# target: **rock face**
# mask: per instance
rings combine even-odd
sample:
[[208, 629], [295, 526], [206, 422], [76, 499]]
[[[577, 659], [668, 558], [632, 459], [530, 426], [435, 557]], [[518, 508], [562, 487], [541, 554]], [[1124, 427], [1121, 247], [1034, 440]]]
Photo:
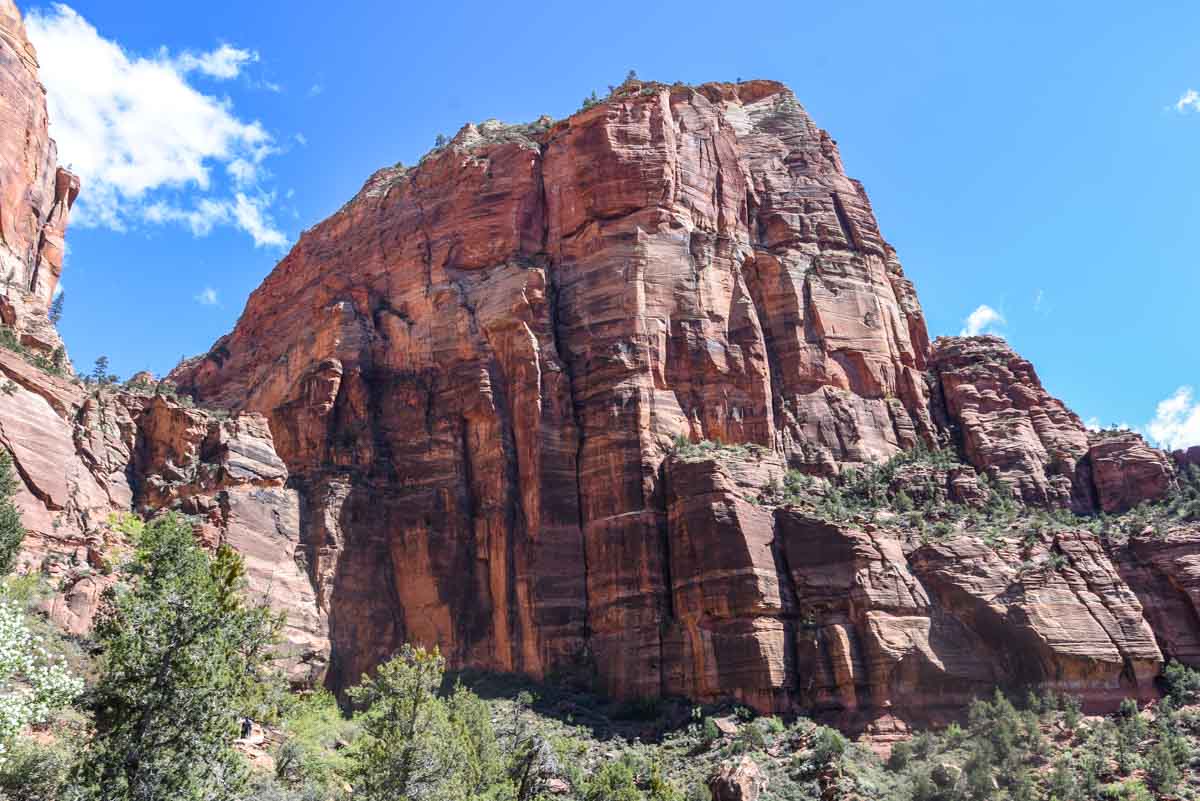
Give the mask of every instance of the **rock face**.
[[[965, 456], [978, 470], [1009, 485], [1025, 503], [1042, 506], [1063, 506], [1084, 514], [1098, 508], [1108, 513], [1126, 511], [1142, 502], [1162, 499], [1175, 483], [1176, 466], [1168, 455], [1147, 445], [1140, 435], [1130, 432], [1089, 432], [1077, 415], [1044, 389], [1032, 365], [1014, 352], [1001, 337], [940, 338], [933, 346], [930, 362], [941, 395], [936, 399], [955, 442], [960, 442]], [[1175, 461], [1185, 464], [1187, 455], [1179, 455]]]
[[111, 581], [112, 553], [120, 538], [114, 529], [112, 515], [135, 510], [148, 517], [166, 508], [196, 517], [197, 535], [212, 545], [227, 543], [245, 556], [250, 591], [285, 613], [283, 654], [292, 680], [307, 683], [322, 678], [328, 658], [327, 626], [303, 566], [304, 557], [300, 544], [300, 502], [297, 492], [286, 487], [287, 469], [275, 454], [265, 418], [249, 412], [223, 420], [157, 395], [140, 395], [108, 389], [88, 389], [35, 368], [10, 351], [0, 350], [0, 380], [9, 388], [0, 394], [0, 443], [10, 452], [22, 484], [16, 500], [28, 532], [21, 558], [23, 570], [40, 570], [58, 579], [63, 591], [50, 602], [50, 615], [68, 630], [81, 635], [89, 629], [103, 590]]
[[284, 653], [292, 679], [307, 683], [323, 676], [328, 656], [327, 627], [299, 553], [300, 503], [297, 492], [286, 487], [287, 468], [275, 453], [269, 428], [262, 416], [246, 413], [224, 421], [160, 397], [105, 388], [85, 388], [69, 377], [69, 365], [60, 337], [46, 316], [61, 274], [68, 216], [80, 189], [78, 179], [56, 165], [56, 148], [49, 135], [44, 91], [38, 80], [36, 55], [13, 0], [0, 0], [0, 277], [3, 281], [0, 312], [5, 347], [0, 348], [0, 444], [10, 453], [21, 485], [16, 500], [28, 533], [21, 556], [22, 570], [40, 570], [55, 578], [62, 590], [48, 603], [48, 613], [67, 630], [81, 635], [89, 629], [104, 589], [112, 582], [113, 550], [121, 538], [112, 526], [113, 513], [175, 509], [203, 520], [196, 533], [214, 543], [227, 542], [245, 555], [251, 592], [266, 596], [286, 614]]
[[924, 376], [927, 336], [915, 294], [881, 235], [861, 186], [844, 176], [836, 147], [781, 84], [752, 82], [698, 87], [627, 86], [618, 97], [550, 127], [470, 126], [415, 168], [382, 170], [340, 213], [308, 233], [251, 298], [240, 325], [176, 378], [204, 400], [267, 414], [281, 455], [306, 490], [318, 528], [310, 568], [329, 604], [339, 680], [349, 681], [406, 639], [439, 640], [452, 663], [542, 674], [555, 665], [592, 654], [608, 689], [634, 695], [658, 695], [665, 684], [663, 621], [672, 616], [661, 462], [675, 436], [762, 444], [814, 473], [888, 456], [932, 434]]
[[1175, 482], [1175, 468], [1170, 458], [1164, 453], [1147, 445], [1141, 435], [1130, 432], [1094, 434], [1090, 437], [1089, 455], [1098, 503], [1103, 511], [1109, 513], [1125, 511], [1146, 500], [1154, 500], [1164, 497]]
[[708, 788], [714, 801], [757, 801], [768, 784], [767, 778], [755, 762], [747, 756], [742, 756], [739, 761], [723, 764], [707, 783]]
[[932, 363], [946, 412], [961, 441], [967, 458], [974, 466], [1014, 487], [1025, 503], [1067, 506], [1083, 511], [1092, 509], [1094, 499], [1086, 457], [1088, 453], [1088, 435], [1082, 421], [1060, 401], [1046, 393], [1032, 365], [1013, 352], [1001, 338], [993, 336], [939, 339], [933, 349]]
[[[939, 474], [948, 498], [973, 507], [988, 503], [984, 475], [1028, 505], [1111, 511], [1163, 496], [1175, 475], [1167, 459], [1134, 440], [1091, 437], [1077, 416], [1045, 391], [1031, 365], [993, 336], [929, 342], [915, 293], [879, 232], [862, 187], [844, 175], [835, 145], [780, 84], [757, 82], [686, 87], [628, 83], [607, 101], [556, 124], [469, 126], [414, 168], [382, 169], [341, 212], [307, 233], [250, 300], [236, 329], [172, 376], [199, 398], [264, 415], [303, 499], [302, 533], [309, 576], [329, 620], [334, 686], [345, 686], [408, 640], [439, 644], [452, 664], [541, 675], [585, 666], [608, 692], [627, 697], [679, 694], [701, 699], [732, 697], [764, 710], [803, 705], [853, 715], [958, 704], [997, 684], [1034, 681], [1108, 704], [1124, 694], [1149, 695], [1163, 655], [1150, 624], [1156, 594], [1131, 588], [1120, 565], [1084, 531], [1037, 538], [1010, 552], [965, 535], [923, 545], [871, 524], [830, 524], [763, 501], [789, 468], [823, 476], [919, 445], [955, 445], [970, 463]], [[741, 444], [697, 459], [672, 454], [676, 438]], [[1156, 586], [1182, 570], [1176, 557], [1159, 556], [1138, 586]], [[933, 478], [913, 467], [896, 476], [921, 504]]]
[[[1164, 656], [1200, 661], [1195, 529], [1105, 547], [1086, 529], [1029, 530], [995, 542], [952, 529], [931, 540], [864, 518], [819, 519], [784, 500], [779, 487], [798, 473], [825, 477], [918, 447], [949, 447], [967, 460], [946, 468], [906, 463], [888, 476], [912, 506], [944, 499], [979, 510], [1010, 493], [1029, 506], [1115, 512], [1170, 493], [1187, 453], [1170, 460], [1135, 437], [1094, 434], [1042, 387], [1032, 366], [993, 336], [929, 341], [916, 295], [879, 231], [863, 188], [844, 174], [836, 146], [781, 84], [765, 81], [692, 87], [629, 82], [606, 101], [556, 123], [470, 125], [415, 167], [381, 169], [341, 211], [306, 234], [251, 298], [235, 330], [171, 377], [204, 404], [233, 410], [229, 417], [195, 409], [149, 391], [86, 390], [1, 349], [0, 441], [13, 455], [24, 486], [20, 502], [32, 531], [25, 562], [64, 579], [50, 613], [69, 629], [85, 632], [105, 584], [112, 511], [175, 509], [196, 517], [198, 536], [244, 553], [253, 587], [286, 612], [291, 677], [345, 688], [407, 641], [439, 645], [453, 667], [595, 677], [599, 689], [627, 698], [677, 694], [708, 701], [732, 697], [762, 710], [818, 709], [849, 723], [928, 716], [1001, 684], [1040, 683], [1110, 706], [1122, 695], [1149, 696]], [[36, 251], [20, 301], [45, 306], [54, 243]], [[47, 242], [60, 232], [74, 194], [70, 182], [36, 217]], [[753, 777], [734, 766], [728, 792], [761, 792]]]
[[79, 179], [57, 165], [56, 147], [49, 137], [45, 93], [38, 79], [36, 52], [29, 42], [19, 13], [12, 0], [0, 0], [0, 278], [3, 282], [3, 296], [0, 300], [0, 321], [16, 332], [25, 345], [49, 353], [62, 344], [55, 329], [44, 320], [58, 283], [65, 253], [64, 240], [70, 210], [80, 190]]

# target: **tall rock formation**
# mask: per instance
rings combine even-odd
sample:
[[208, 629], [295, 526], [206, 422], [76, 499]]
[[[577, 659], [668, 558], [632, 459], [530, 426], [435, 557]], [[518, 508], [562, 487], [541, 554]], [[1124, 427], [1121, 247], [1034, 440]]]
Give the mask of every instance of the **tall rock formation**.
[[126, 388], [85, 386], [73, 376], [59, 335], [46, 316], [62, 270], [66, 222], [79, 190], [79, 180], [56, 165], [55, 143], [49, 138], [45, 94], [38, 80], [36, 55], [27, 38], [19, 12], [11, 0], [0, 0], [0, 280], [0, 445], [10, 453], [20, 485], [15, 500], [27, 529], [20, 569], [41, 571], [53, 578], [57, 592], [47, 606], [52, 619], [79, 635], [89, 630], [104, 588], [113, 581], [114, 546], [122, 539], [114, 515], [136, 511], [148, 516], [169, 508], [192, 516], [198, 535], [213, 544], [228, 543], [245, 555], [250, 592], [267, 598], [286, 615], [282, 653], [291, 679], [305, 683], [321, 680], [328, 658], [327, 626], [306, 573], [297, 560], [301, 512], [298, 492], [287, 487], [287, 468], [275, 453], [267, 423], [260, 415], [242, 414], [226, 419], [188, 408], [147, 382]]
[[79, 179], [57, 165], [56, 146], [49, 136], [45, 92], [38, 79], [36, 52], [28, 40], [21, 16], [12, 0], [0, 0], [0, 187], [0, 278], [3, 294], [0, 298], [0, 322], [16, 332], [23, 344], [49, 355], [62, 344], [54, 327], [46, 323], [46, 312], [58, 286], [65, 250], [64, 241], [70, 210], [80, 190]]
[[[453, 666], [590, 678], [618, 697], [735, 698], [763, 710], [818, 709], [852, 723], [933, 715], [997, 684], [1040, 683], [1108, 704], [1125, 695], [1149, 696], [1164, 658], [1200, 659], [1200, 596], [1195, 591], [1200, 528], [1190, 523], [1108, 542], [1081, 525], [970, 528], [966, 515], [1012, 495], [1022, 505], [1115, 513], [1171, 494], [1189, 453], [1168, 458], [1133, 435], [1089, 432], [999, 338], [929, 340], [916, 294], [879, 231], [863, 187], [844, 174], [836, 146], [781, 84], [766, 81], [686, 87], [628, 81], [607, 100], [556, 123], [470, 125], [416, 166], [381, 169], [341, 211], [306, 234], [250, 299], [236, 329], [172, 377], [211, 410], [194, 409], [163, 385], [84, 386], [46, 357], [59, 343], [44, 315], [62, 264], [62, 233], [79, 184], [55, 166], [34, 59], [11, 1], [0, 0], [4, 61], [0, 146], [0, 260], [13, 277], [0, 308], [12, 348], [0, 351], [0, 444], [12, 454], [23, 486], [18, 500], [30, 531], [23, 566], [56, 576], [62, 589], [48, 607], [54, 619], [75, 632], [87, 631], [121, 536], [117, 512], [189, 514], [200, 539], [231, 544], [246, 556], [251, 586], [286, 613], [286, 662], [293, 681], [348, 686], [407, 641], [440, 645]], [[910, 526], [902, 513], [817, 515], [818, 499], [835, 505], [835, 485], [819, 481], [803, 503], [796, 484], [934, 446], [961, 453], [965, 463], [894, 462], [881, 490], [926, 508], [936, 536]], [[940, 520], [937, 504], [953, 503], [957, 517]]]
[[[1032, 367], [996, 338], [929, 340], [916, 294], [879, 231], [863, 188], [845, 175], [833, 139], [816, 127], [785, 86], [767, 81], [687, 87], [630, 81], [603, 102], [556, 123], [469, 125], [415, 166], [383, 169], [336, 215], [309, 231], [251, 298], [235, 330], [173, 376], [202, 401], [265, 415], [304, 504], [301, 535], [310, 578], [330, 627], [332, 684], [345, 687], [408, 640], [439, 644], [453, 665], [544, 675], [583, 670], [617, 696], [735, 697], [762, 709], [817, 708], [863, 716], [957, 704], [997, 684], [1040, 682], [1108, 704], [1125, 694], [1148, 695], [1164, 655], [1151, 623], [1192, 598], [1159, 595], [1179, 567], [1179, 549], [1135, 549], [1139, 563], [1108, 553], [1088, 531], [1012, 532], [991, 543], [966, 530], [929, 543], [888, 524], [820, 520], [777, 498], [788, 470], [819, 477], [886, 459], [905, 449], [943, 445], [960, 451], [970, 465], [897, 477], [918, 501], [932, 488], [959, 503], [982, 505], [996, 486], [1033, 506], [1116, 511], [1166, 494], [1175, 477], [1168, 460], [1135, 438], [1098, 437], [1043, 389]], [[685, 456], [680, 441], [738, 443]]]
[[201, 399], [268, 415], [282, 457], [305, 490], [318, 531], [310, 539], [310, 567], [330, 610], [337, 676], [348, 682], [407, 639], [438, 640], [453, 662], [538, 674], [590, 654], [609, 689], [639, 696], [661, 693], [665, 674], [663, 623], [672, 616], [667, 551], [668, 519], [660, 466], [675, 437], [757, 443], [812, 472], [832, 473], [844, 464], [883, 459], [932, 435], [924, 373], [928, 337], [915, 294], [880, 234], [862, 187], [844, 175], [836, 146], [780, 83], [756, 82], [688, 87], [629, 83], [612, 99], [556, 124], [469, 126], [416, 167], [382, 169], [341, 212], [309, 232], [253, 295], [237, 328], [177, 378]]

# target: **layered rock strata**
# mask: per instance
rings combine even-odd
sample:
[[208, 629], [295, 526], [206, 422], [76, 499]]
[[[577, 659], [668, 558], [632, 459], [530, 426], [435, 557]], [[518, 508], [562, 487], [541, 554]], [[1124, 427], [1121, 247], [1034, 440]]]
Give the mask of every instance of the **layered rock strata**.
[[[1043, 683], [1107, 704], [1124, 694], [1149, 695], [1163, 656], [1154, 589], [1180, 560], [1162, 556], [1134, 588], [1129, 571], [1082, 529], [1019, 546], [989, 544], [965, 534], [930, 544], [873, 524], [827, 523], [770, 498], [788, 470], [826, 476], [918, 446], [958, 449], [968, 462], [938, 475], [942, 494], [966, 506], [986, 504], [995, 487], [1032, 506], [1115, 511], [1161, 497], [1173, 487], [1174, 468], [1139, 439], [1098, 437], [1042, 386], [1033, 368], [995, 337], [929, 341], [915, 292], [879, 231], [862, 186], [845, 176], [835, 144], [780, 84], [756, 81], [691, 87], [629, 82], [606, 101], [557, 123], [470, 125], [415, 167], [383, 169], [336, 215], [309, 231], [251, 298], [236, 329], [172, 376], [203, 401], [264, 414], [301, 496], [305, 563], [330, 627], [333, 686], [346, 686], [408, 640], [438, 644], [453, 665], [547, 676], [583, 668], [608, 692], [625, 697], [679, 694], [706, 700], [733, 696], [764, 710], [803, 705], [865, 716], [960, 702], [997, 684]], [[729, 454], [689, 460], [675, 444], [705, 440], [737, 445]], [[900, 475], [907, 496], [922, 504], [929, 476]]]
[[[828, 476], [920, 446], [956, 449], [968, 462], [932, 471], [909, 464], [891, 476], [911, 505], [949, 500], [979, 509], [1007, 491], [1027, 505], [1116, 512], [1170, 494], [1187, 453], [1170, 460], [1132, 436], [1094, 434], [1042, 387], [1033, 368], [994, 337], [929, 341], [916, 294], [879, 230], [863, 187], [845, 175], [836, 146], [782, 85], [766, 81], [685, 87], [628, 82], [605, 101], [556, 123], [470, 125], [415, 167], [381, 169], [343, 209], [307, 234], [253, 295], [236, 329], [173, 377], [208, 406], [232, 408], [230, 416], [196, 410], [158, 393], [83, 387], [0, 350], [0, 443], [15, 457], [29, 537], [24, 564], [63, 580], [50, 614], [71, 630], [85, 633], [121, 545], [113, 512], [174, 509], [194, 517], [199, 538], [231, 544], [246, 556], [252, 588], [285, 612], [291, 678], [345, 687], [408, 641], [439, 645], [452, 664], [544, 676], [580, 672], [617, 696], [735, 697], [762, 710], [817, 709], [863, 721], [952, 706], [997, 684], [1037, 683], [1081, 694], [1092, 704], [1149, 693], [1164, 657], [1197, 660], [1196, 532], [1188, 526], [1106, 547], [1081, 528], [988, 541], [960, 530], [926, 541], [865, 517], [832, 523], [784, 501], [778, 488], [798, 474]], [[11, 277], [0, 317], [19, 343], [45, 355], [59, 346], [44, 316], [62, 265], [62, 236], [79, 184], [56, 168], [34, 59], [10, 0], [0, 0], [5, 125], [0, 141], [0, 260]], [[726, 447], [679, 447], [707, 439]]]
[[20, 483], [16, 501], [28, 533], [22, 550], [20, 570], [45, 572], [60, 590], [50, 602], [51, 616], [70, 632], [86, 634], [124, 549], [118, 517], [133, 510], [148, 518], [165, 509], [192, 516], [198, 537], [212, 545], [229, 544], [245, 557], [251, 596], [265, 599], [286, 615], [281, 654], [291, 679], [305, 684], [322, 679], [328, 656], [326, 623], [305, 570], [300, 542], [300, 500], [296, 491], [287, 487], [287, 469], [275, 453], [265, 418], [249, 412], [220, 420], [211, 413], [187, 408], [163, 396], [87, 387], [46, 374], [12, 352], [0, 350], [0, 444], [11, 453]]
[[62, 344], [53, 326], [46, 323], [46, 314], [59, 282], [65, 251], [64, 239], [70, 211], [80, 189], [79, 179], [58, 165], [55, 144], [50, 138], [44, 90], [38, 79], [36, 53], [28, 38], [20, 15], [12, 0], [0, 0], [0, 131], [0, 256], [0, 322], [15, 332], [25, 346], [50, 354]]

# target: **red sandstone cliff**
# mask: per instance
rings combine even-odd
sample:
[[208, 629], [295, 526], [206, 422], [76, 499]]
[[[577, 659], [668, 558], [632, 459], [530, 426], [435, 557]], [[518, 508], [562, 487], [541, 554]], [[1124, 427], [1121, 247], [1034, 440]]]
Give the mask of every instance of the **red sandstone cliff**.
[[[892, 479], [910, 501], [983, 507], [994, 484], [1029, 506], [1115, 512], [1168, 495], [1190, 453], [1168, 458], [1132, 435], [1094, 434], [1042, 387], [1033, 368], [997, 338], [929, 340], [915, 292], [879, 231], [863, 188], [844, 174], [835, 145], [781, 84], [761, 81], [691, 87], [627, 83], [611, 99], [557, 123], [469, 126], [415, 167], [381, 169], [341, 211], [308, 233], [251, 298], [236, 329], [174, 376], [204, 402], [233, 409], [228, 419], [150, 392], [81, 387], [0, 349], [0, 443], [13, 455], [23, 486], [19, 501], [31, 532], [23, 563], [63, 580], [51, 616], [80, 633], [89, 627], [114, 542], [112, 512], [174, 509], [194, 516], [198, 537], [230, 543], [246, 555], [252, 585], [286, 613], [288, 662], [293, 679], [346, 685], [408, 640], [439, 644], [455, 665], [526, 672], [591, 674], [612, 694], [737, 698], [764, 710], [805, 706], [863, 720], [933, 713], [1003, 683], [1038, 682], [1103, 702], [1149, 693], [1165, 656], [1200, 662], [1200, 528], [1190, 524], [1105, 542], [1082, 525], [1040, 530], [1019, 522], [988, 536], [960, 524], [934, 540], [912, 534], [893, 513], [829, 520], [779, 494], [789, 470], [824, 477], [919, 446], [946, 446], [967, 460], [951, 467], [905, 466]], [[61, 267], [61, 239], [78, 185], [55, 166], [34, 59], [11, 2], [0, 0], [4, 128], [0, 128], [0, 258], [13, 275], [0, 316], [35, 350], [59, 341], [43, 317]], [[679, 449], [678, 441], [754, 444], [755, 449]]]
[[24, 345], [49, 354], [62, 343], [56, 332], [44, 319], [60, 278], [64, 254], [64, 239], [70, 210], [81, 188], [77, 178], [57, 165], [56, 147], [49, 137], [44, 89], [38, 81], [36, 52], [29, 42], [19, 13], [12, 0], [0, 0], [0, 132], [0, 246], [0, 322], [15, 331]]
[[[930, 544], [875, 523], [830, 523], [769, 499], [787, 469], [823, 476], [922, 444], [958, 448], [970, 464], [938, 476], [950, 498], [973, 505], [985, 498], [984, 474], [1031, 506], [1116, 511], [1165, 494], [1175, 481], [1171, 462], [1135, 437], [1098, 438], [1042, 387], [1033, 368], [996, 337], [929, 341], [916, 295], [879, 231], [863, 188], [844, 174], [835, 144], [781, 84], [758, 81], [690, 87], [629, 82], [606, 101], [554, 124], [469, 126], [415, 167], [381, 169], [340, 212], [307, 233], [251, 298], [235, 330], [174, 376], [202, 400], [264, 414], [304, 502], [301, 539], [319, 602], [329, 617], [333, 684], [350, 683], [407, 639], [440, 645], [453, 664], [538, 674], [593, 670], [602, 688], [625, 697], [677, 693], [703, 699], [733, 696], [764, 709], [805, 705], [867, 713], [955, 704], [996, 684], [1033, 681], [1082, 693], [1094, 702], [1150, 693], [1164, 654], [1186, 656], [1194, 641], [1161, 630], [1169, 610], [1199, 608], [1177, 578], [1190, 572], [1195, 538], [1110, 553], [1083, 529], [1035, 537], [1015, 531], [990, 544], [967, 532]], [[672, 455], [677, 438], [761, 445], [756, 454], [690, 459]], [[913, 493], [935, 479], [916, 475]]]

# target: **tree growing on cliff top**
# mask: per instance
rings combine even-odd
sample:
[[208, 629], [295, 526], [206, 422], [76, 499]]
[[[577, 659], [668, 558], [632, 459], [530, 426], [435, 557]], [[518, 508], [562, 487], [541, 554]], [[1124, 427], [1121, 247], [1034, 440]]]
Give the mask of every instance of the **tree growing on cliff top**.
[[65, 292], [60, 291], [55, 297], [52, 302], [49, 309], [48, 316], [49, 320], [53, 325], [57, 326], [62, 318], [64, 308], [65, 296]]
[[102, 650], [100, 682], [85, 703], [94, 714], [95, 733], [72, 778], [83, 798], [121, 801], [160, 799], [223, 801], [240, 798], [246, 779], [246, 765], [231, 745], [238, 734], [239, 717], [255, 687], [280, 623], [265, 607], [249, 605], [242, 599], [244, 567], [240, 556], [224, 545], [211, 557], [195, 541], [190, 524], [171, 514], [146, 526], [138, 538], [135, 556], [128, 568], [132, 582], [108, 590], [93, 636]]

